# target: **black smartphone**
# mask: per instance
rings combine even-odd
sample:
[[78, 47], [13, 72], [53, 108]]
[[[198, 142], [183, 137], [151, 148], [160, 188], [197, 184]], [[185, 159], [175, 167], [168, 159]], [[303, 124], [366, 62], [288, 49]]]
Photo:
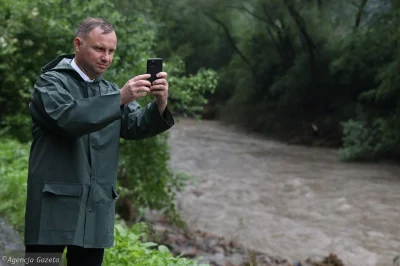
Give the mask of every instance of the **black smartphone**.
[[162, 72], [163, 61], [162, 58], [149, 58], [147, 61], [147, 74], [151, 74], [151, 76], [148, 80], [152, 83], [153, 83], [153, 81], [157, 79], [156, 75], [160, 72]]

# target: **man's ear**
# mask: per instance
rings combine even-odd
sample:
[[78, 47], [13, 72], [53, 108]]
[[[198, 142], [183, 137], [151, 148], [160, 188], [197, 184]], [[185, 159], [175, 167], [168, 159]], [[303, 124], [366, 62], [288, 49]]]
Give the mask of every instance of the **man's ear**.
[[79, 52], [80, 49], [83, 44], [83, 40], [79, 37], [76, 37], [73, 42], [74, 46], [76, 52]]

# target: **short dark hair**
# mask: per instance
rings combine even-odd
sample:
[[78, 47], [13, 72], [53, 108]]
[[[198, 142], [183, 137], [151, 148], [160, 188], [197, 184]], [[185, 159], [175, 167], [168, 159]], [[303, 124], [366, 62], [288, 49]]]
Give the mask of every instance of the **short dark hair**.
[[104, 19], [100, 18], [94, 18], [90, 17], [85, 19], [79, 24], [78, 29], [75, 35], [75, 37], [79, 36], [86, 37], [93, 29], [98, 27], [102, 29], [103, 31], [102, 35], [103, 34], [114, 32], [114, 28], [112, 24]]

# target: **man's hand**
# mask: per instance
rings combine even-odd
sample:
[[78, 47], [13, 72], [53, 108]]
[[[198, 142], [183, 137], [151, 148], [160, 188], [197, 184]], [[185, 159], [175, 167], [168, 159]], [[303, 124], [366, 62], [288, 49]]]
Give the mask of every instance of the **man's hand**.
[[167, 72], [161, 72], [157, 74], [157, 78], [150, 87], [150, 93], [156, 97], [156, 101], [159, 111], [161, 115], [163, 114], [167, 105], [168, 95], [168, 88], [169, 86], [167, 81], [166, 80], [167, 76]]
[[147, 79], [151, 77], [151, 75], [149, 74], [143, 74], [135, 77], [129, 80], [123, 87], [120, 92], [121, 96], [120, 103], [120, 105], [126, 104], [131, 102], [137, 100], [137, 99], [147, 95], [147, 93], [151, 93], [149, 88], [151, 84]]

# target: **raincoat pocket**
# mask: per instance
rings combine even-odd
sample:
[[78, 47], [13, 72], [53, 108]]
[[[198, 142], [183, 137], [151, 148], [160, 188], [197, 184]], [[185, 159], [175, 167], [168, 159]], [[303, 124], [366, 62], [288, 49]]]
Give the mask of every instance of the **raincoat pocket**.
[[43, 188], [42, 193], [42, 200], [40, 224], [40, 231], [76, 231], [80, 210], [81, 197], [83, 189], [83, 184], [55, 183], [46, 183]]

